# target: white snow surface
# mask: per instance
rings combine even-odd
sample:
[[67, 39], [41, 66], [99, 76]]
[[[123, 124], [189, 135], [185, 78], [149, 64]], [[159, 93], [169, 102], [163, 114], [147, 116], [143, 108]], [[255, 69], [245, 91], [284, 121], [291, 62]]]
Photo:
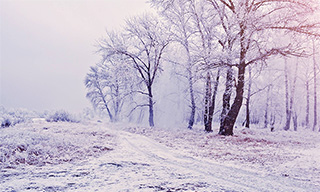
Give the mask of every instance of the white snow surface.
[[0, 129], [0, 191], [135, 191], [226, 191], [230, 192], [245, 191], [302, 191], [315, 192], [320, 191], [320, 133], [303, 130], [298, 132], [290, 131], [282, 131], [270, 132], [266, 129], [235, 129], [235, 136], [229, 137], [220, 136], [215, 133], [205, 133], [200, 126], [190, 130], [177, 128], [173, 130], [156, 128], [148, 128], [125, 124], [115, 124], [88, 122], [84, 123], [48, 123], [40, 121], [26, 124], [20, 124], [13, 127]]

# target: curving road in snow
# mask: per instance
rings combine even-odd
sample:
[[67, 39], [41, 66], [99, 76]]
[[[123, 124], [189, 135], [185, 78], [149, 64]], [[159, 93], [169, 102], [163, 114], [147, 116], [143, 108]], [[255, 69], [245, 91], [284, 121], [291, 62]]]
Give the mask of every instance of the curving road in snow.
[[108, 152], [97, 158], [91, 157], [83, 161], [38, 167], [32, 166], [27, 166], [16, 169], [11, 169], [1, 170], [0, 175], [0, 191], [112, 191], [218, 191], [251, 191], [255, 192], [268, 191], [281, 191], [288, 192], [293, 191], [297, 192], [301, 191], [320, 191], [320, 186], [312, 185], [305, 181], [293, 179], [285, 176], [263, 175], [256, 172], [251, 172], [215, 163], [208, 160], [196, 158], [182, 152], [173, 150], [151, 139], [144, 136], [123, 131], [110, 130], [117, 138], [117, 147], [113, 150]]

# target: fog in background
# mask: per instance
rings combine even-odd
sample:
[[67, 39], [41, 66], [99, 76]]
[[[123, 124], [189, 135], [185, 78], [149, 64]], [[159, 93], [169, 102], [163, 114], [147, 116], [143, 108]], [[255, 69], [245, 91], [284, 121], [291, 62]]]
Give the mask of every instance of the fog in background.
[[95, 54], [96, 49], [94, 46], [99, 38], [104, 36], [106, 30], [119, 29], [125, 23], [125, 19], [133, 15], [146, 12], [150, 9], [148, 4], [143, 0], [110, 0], [100, 1], [96, 0], [70, 1], [61, 1], [55, 0], [51, 1], [19, 0], [0, 0], [0, 100], [0, 104], [6, 108], [26, 108], [39, 111], [50, 110], [65, 109], [72, 112], [80, 112], [83, 108], [92, 106], [85, 97], [86, 93], [83, 81], [90, 66], [98, 62], [100, 58], [99, 54]]

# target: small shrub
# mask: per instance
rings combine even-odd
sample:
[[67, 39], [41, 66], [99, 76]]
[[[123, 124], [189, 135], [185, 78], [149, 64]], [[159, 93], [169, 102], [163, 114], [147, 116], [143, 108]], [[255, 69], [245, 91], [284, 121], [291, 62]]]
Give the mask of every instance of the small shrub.
[[56, 113], [50, 114], [46, 117], [46, 121], [49, 122], [80, 122], [70, 114], [67, 112], [63, 110], [61, 110], [59, 111], [54, 112]]
[[12, 125], [12, 122], [9, 120], [11, 119], [5, 118], [2, 120], [1, 121], [1, 127], [3, 128], [8, 127]]

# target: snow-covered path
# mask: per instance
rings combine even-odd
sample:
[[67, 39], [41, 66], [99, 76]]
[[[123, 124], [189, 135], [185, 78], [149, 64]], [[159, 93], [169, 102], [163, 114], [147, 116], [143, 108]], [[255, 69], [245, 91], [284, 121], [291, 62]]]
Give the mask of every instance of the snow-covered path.
[[106, 153], [99, 157], [91, 157], [85, 160], [71, 163], [65, 163], [58, 165], [48, 165], [39, 167], [33, 166], [25, 166], [18, 169], [9, 169], [1, 170], [0, 175], [0, 191], [220, 191], [315, 191], [320, 191], [320, 186], [312, 185], [304, 181], [296, 180], [283, 176], [264, 175], [218, 164], [207, 159], [201, 159], [190, 156], [182, 152], [171, 149], [147, 137], [140, 135], [119, 130], [109, 130], [112, 134], [116, 135], [118, 146], [113, 150]]
[[[167, 170], [167, 175], [157, 175], [164, 180], [161, 187], [168, 190], [180, 189], [186, 181], [181, 177], [185, 177], [188, 181], [186, 182], [191, 186], [199, 186], [201, 182], [203, 191], [319, 191], [320, 187], [318, 186], [308, 185], [302, 181], [299, 181], [284, 177], [268, 175], [261, 175], [257, 173], [250, 172], [204, 160], [185, 155], [164, 146], [149, 138], [139, 135], [128, 133], [120, 134], [123, 140], [124, 148], [128, 149], [131, 153], [128, 158], [133, 158], [158, 168], [154, 170]], [[190, 190], [199, 190], [202, 188], [192, 188]], [[176, 180], [184, 180], [180, 182]]]

